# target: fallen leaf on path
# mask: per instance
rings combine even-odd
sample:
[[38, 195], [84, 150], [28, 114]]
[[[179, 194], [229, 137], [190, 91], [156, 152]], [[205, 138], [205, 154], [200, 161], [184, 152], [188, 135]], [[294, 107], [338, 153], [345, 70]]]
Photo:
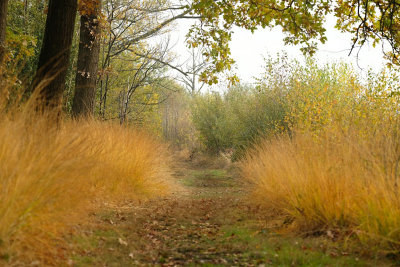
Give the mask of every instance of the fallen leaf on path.
[[330, 252], [332, 253], [328, 254], [332, 257], [338, 257], [339, 256], [338, 253], [334, 252]]
[[124, 246], [127, 246], [129, 244], [121, 238], [118, 238], [119, 245], [120, 244]]
[[334, 235], [332, 232], [333, 231], [328, 230], [327, 232], [327, 236], [330, 238], [334, 239], [335, 236]]

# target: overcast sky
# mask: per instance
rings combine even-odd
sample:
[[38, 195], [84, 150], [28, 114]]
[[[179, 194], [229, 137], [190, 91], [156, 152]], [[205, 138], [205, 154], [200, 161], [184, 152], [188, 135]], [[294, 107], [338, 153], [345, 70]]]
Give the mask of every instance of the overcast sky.
[[[251, 32], [240, 28], [235, 28], [232, 40], [230, 44], [233, 59], [236, 60], [237, 74], [243, 82], [250, 83], [254, 81], [252, 77], [256, 76], [262, 72], [263, 61], [263, 57], [269, 55], [275, 56], [279, 52], [285, 51], [289, 56], [301, 60], [303, 57], [299, 49], [301, 46], [285, 46], [283, 42], [284, 35], [278, 26], [272, 30], [268, 29], [261, 29], [252, 34]], [[360, 52], [358, 62], [357, 59], [357, 49], [353, 52], [351, 56], [348, 56], [351, 45], [351, 35], [341, 33], [334, 28], [334, 19], [329, 19], [326, 23], [328, 41], [324, 45], [320, 45], [316, 57], [319, 62], [322, 63], [342, 60], [353, 64], [362, 71], [371, 68], [377, 71], [383, 66], [384, 62], [381, 51], [381, 47], [374, 48], [370, 45], [365, 45]], [[188, 49], [185, 44], [185, 37], [192, 22], [183, 20], [178, 22], [175, 31], [171, 33], [172, 43], [175, 43], [174, 51], [184, 60]]]

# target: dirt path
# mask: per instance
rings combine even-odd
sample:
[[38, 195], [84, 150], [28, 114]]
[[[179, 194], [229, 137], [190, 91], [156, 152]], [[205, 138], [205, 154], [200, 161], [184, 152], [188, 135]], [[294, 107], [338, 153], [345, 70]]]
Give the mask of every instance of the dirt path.
[[182, 163], [175, 167], [175, 177], [183, 186], [184, 190], [164, 199], [147, 202], [143, 205], [111, 210], [95, 216], [95, 226], [73, 239], [79, 249], [75, 249], [74, 255], [70, 261], [75, 266], [264, 266], [268, 265], [279, 266], [375, 266], [378, 262], [360, 260], [355, 255], [347, 256], [348, 252], [340, 250], [336, 244], [317, 239], [307, 240], [282, 237], [274, 232], [265, 222], [257, 219], [256, 212], [246, 205], [244, 188], [239, 178], [224, 169], [196, 168], [186, 163]]
[[236, 247], [230, 241], [235, 234], [227, 236], [225, 228], [243, 220], [243, 215], [240, 211], [243, 204], [243, 195], [239, 184], [236, 178], [231, 176], [225, 170], [193, 169], [183, 167], [175, 174], [186, 187], [187, 191], [183, 194], [165, 200], [161, 203], [154, 203], [137, 219], [137, 223], [143, 227], [137, 232], [138, 236], [146, 239], [145, 246], [136, 251], [138, 262], [144, 264], [162, 264], [168, 266], [197, 264], [234, 265], [245, 262], [252, 265], [257, 264], [256, 259], [245, 258], [243, 247]]

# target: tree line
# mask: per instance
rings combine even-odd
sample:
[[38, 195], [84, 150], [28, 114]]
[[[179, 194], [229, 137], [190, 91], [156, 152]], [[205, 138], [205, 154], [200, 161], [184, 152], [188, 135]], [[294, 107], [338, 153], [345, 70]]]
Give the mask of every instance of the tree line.
[[[111, 81], [110, 68], [112, 63], [118, 61], [121, 67], [119, 72], [130, 71], [137, 74], [134, 78], [130, 78], [125, 89], [118, 94], [120, 118], [122, 122], [129, 112], [127, 105], [138, 86], [155, 84], [165, 87], [165, 79], [160, 74], [164, 69], [171, 68], [181, 72], [188, 86], [195, 86], [197, 74], [202, 83], [218, 83], [218, 73], [230, 70], [234, 62], [230, 54], [229, 43], [235, 25], [253, 31], [260, 27], [271, 27], [280, 26], [287, 35], [284, 41], [288, 44], [302, 44], [301, 50], [307, 54], [312, 54], [316, 51], [318, 43], [326, 41], [324, 20], [328, 14], [333, 14], [337, 19], [336, 27], [342, 31], [351, 33], [353, 37], [349, 49], [350, 53], [370, 41], [375, 45], [383, 44], [385, 55], [391, 64], [398, 64], [400, 37], [398, 31], [400, 15], [399, 11], [400, 5], [394, 0], [283, 0], [279, 1], [267, 0], [260, 1], [246, 0], [195, 0], [191, 1], [111, 0], [35, 0], [45, 6], [46, 16], [44, 30], [34, 76], [25, 94], [37, 97], [38, 109], [43, 110], [59, 108], [65, 93], [67, 73], [70, 66], [71, 52], [77, 13], [80, 19], [79, 40], [75, 70], [74, 89], [71, 112], [74, 117], [86, 117], [94, 115], [96, 95], [100, 103], [99, 112], [104, 118]], [[173, 59], [168, 51], [169, 45], [167, 41], [156, 49], [151, 49], [141, 42], [164, 32], [174, 21], [185, 18], [196, 19], [188, 34], [188, 46], [192, 48], [202, 47], [201, 56], [207, 64], [200, 63], [199, 68], [193, 64], [187, 72], [171, 63]], [[3, 64], [7, 57], [6, 35], [8, 0], [0, 0], [0, 59]], [[28, 8], [29, 0], [17, 0], [22, 3], [21, 7]], [[233, 84], [238, 79], [233, 75], [228, 78]], [[122, 57], [128, 53], [136, 55], [133, 57]]]

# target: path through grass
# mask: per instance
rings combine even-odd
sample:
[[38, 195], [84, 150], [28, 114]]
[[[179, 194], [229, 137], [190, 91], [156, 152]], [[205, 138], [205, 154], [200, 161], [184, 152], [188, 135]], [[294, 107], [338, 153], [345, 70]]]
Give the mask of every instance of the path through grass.
[[194, 167], [187, 163], [181, 163], [175, 167], [175, 177], [184, 188], [168, 198], [151, 201], [138, 206], [134, 205], [123, 208], [115, 208], [94, 216], [94, 221], [91, 227], [81, 232], [78, 237], [73, 238], [76, 247], [69, 263], [76, 266], [244, 266], [389, 266], [386, 262], [370, 259], [366, 260], [354, 254], [351, 255], [339, 245], [324, 238], [315, 238], [303, 239], [279, 235], [265, 225], [265, 218], [261, 221], [256, 211], [246, 204], [244, 188], [239, 178], [227, 170]]

